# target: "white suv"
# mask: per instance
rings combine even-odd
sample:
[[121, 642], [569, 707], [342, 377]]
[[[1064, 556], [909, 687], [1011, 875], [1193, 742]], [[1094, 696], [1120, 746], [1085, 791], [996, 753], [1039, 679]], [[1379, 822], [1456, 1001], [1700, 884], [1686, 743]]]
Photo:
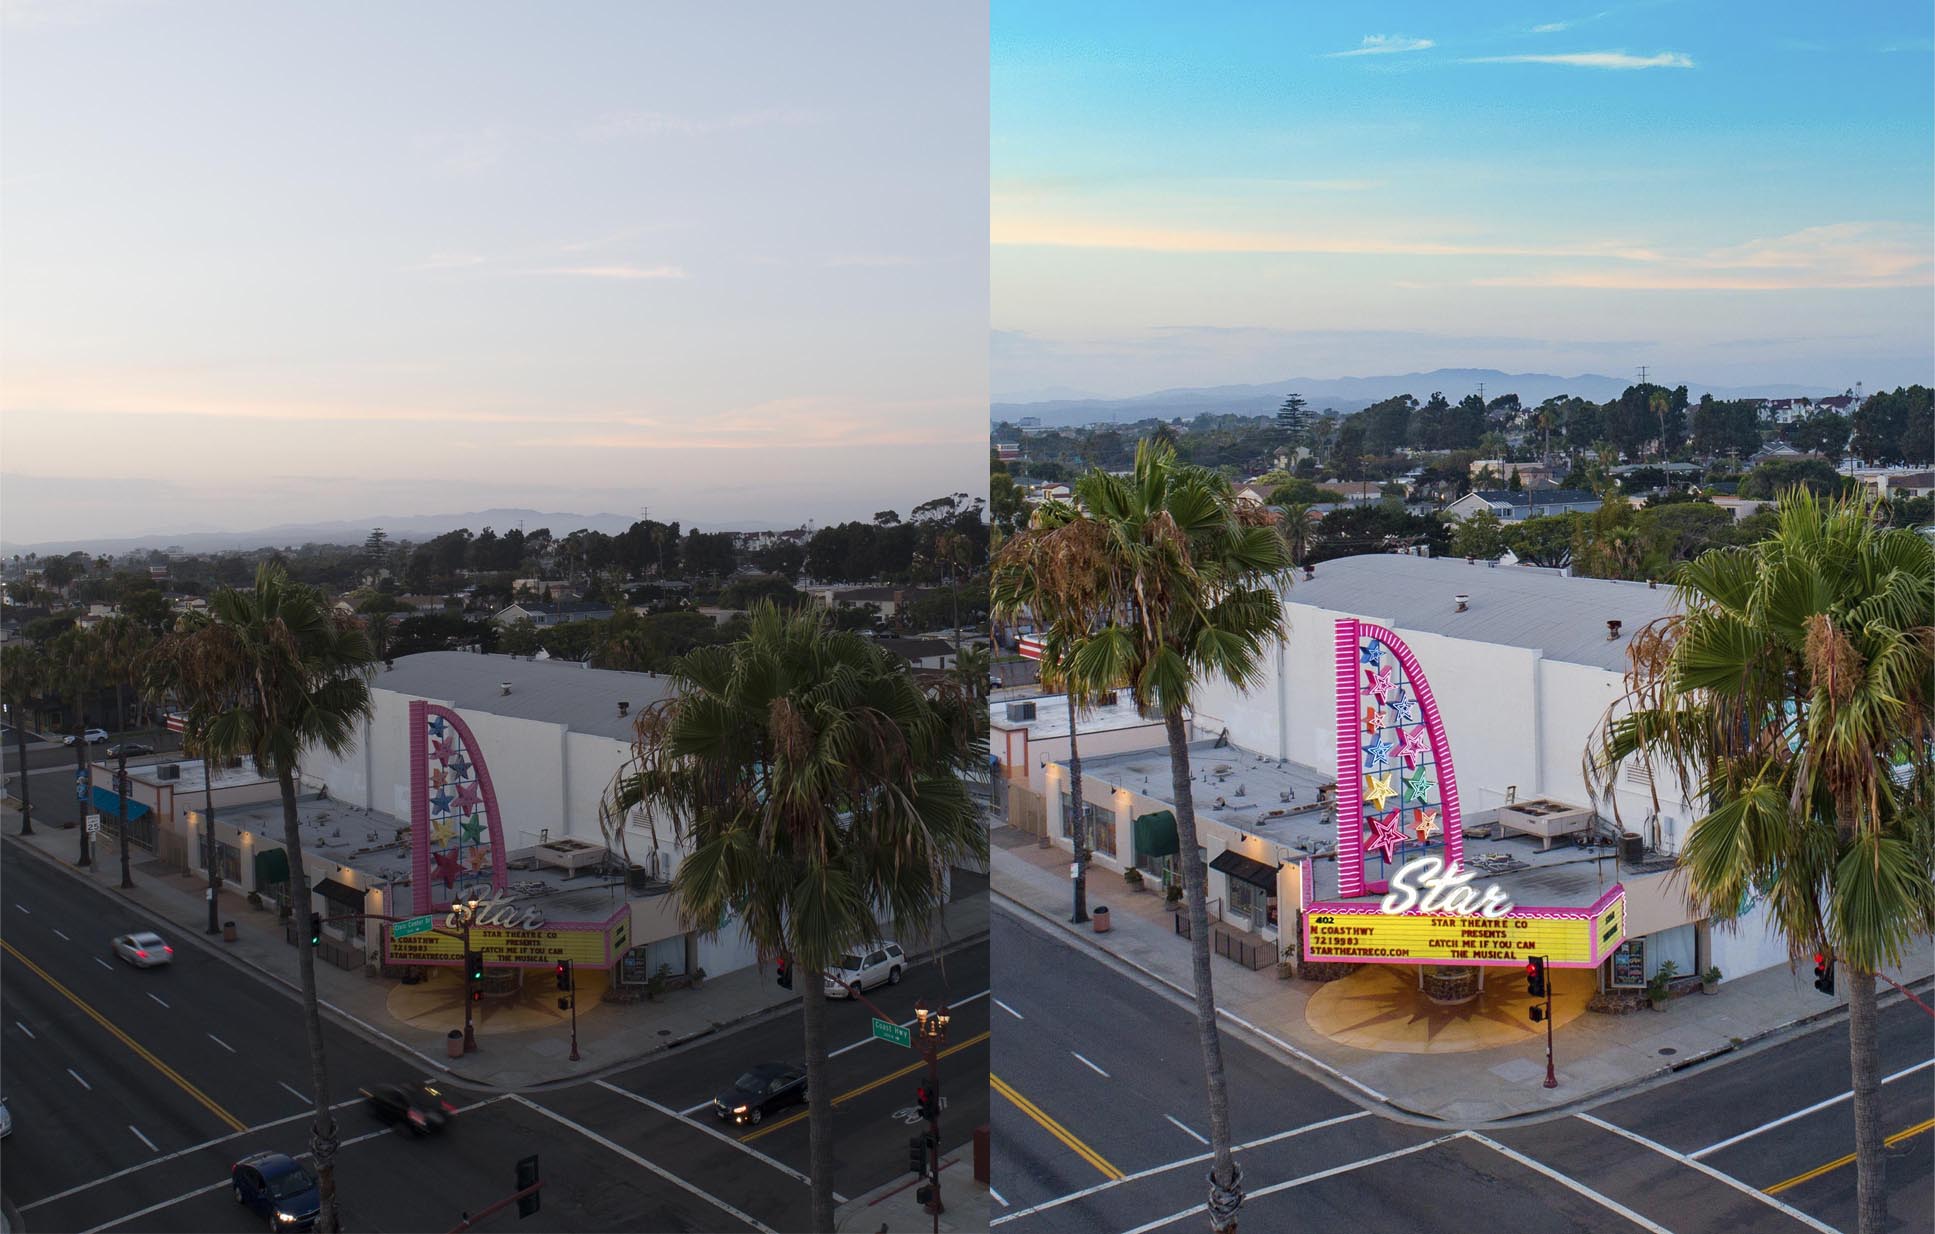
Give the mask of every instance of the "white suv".
[[825, 974], [825, 994], [829, 997], [847, 997], [856, 992], [867, 990], [883, 983], [898, 984], [907, 961], [905, 954], [897, 942], [886, 942], [878, 948], [862, 954], [849, 953], [841, 957], [836, 967], [828, 969]]

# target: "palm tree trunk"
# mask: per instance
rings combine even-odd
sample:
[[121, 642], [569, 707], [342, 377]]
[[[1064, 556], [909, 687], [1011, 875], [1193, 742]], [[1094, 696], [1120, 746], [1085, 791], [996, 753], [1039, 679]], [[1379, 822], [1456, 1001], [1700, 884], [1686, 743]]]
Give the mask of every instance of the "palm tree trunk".
[[1164, 716], [1172, 768], [1172, 787], [1182, 864], [1187, 912], [1191, 927], [1192, 974], [1195, 993], [1197, 1026], [1208, 1095], [1210, 1138], [1213, 1156], [1209, 1205], [1211, 1229], [1216, 1234], [1235, 1234], [1242, 1196], [1240, 1171], [1233, 1159], [1227, 1088], [1212, 982], [1210, 933], [1206, 907], [1207, 871], [1198, 847], [1185, 722], [1179, 707], [1169, 707]]
[[834, 1234], [832, 1102], [826, 1079], [826, 1005], [823, 970], [815, 968], [795, 973], [803, 1009], [805, 1057], [809, 1119], [810, 1228], [818, 1234]]
[[337, 1146], [337, 1129], [330, 1108], [330, 1095], [315, 970], [315, 949], [307, 945], [314, 917], [304, 869], [293, 770], [280, 764], [276, 770], [284, 816], [285, 841], [297, 927], [297, 949], [304, 1027], [309, 1053], [310, 1082], [317, 1116], [312, 1124], [310, 1144], [319, 1179], [320, 1207], [316, 1228], [326, 1234], [335, 1234], [340, 1229], [333, 1161]]
[[1888, 1226], [1885, 1184], [1885, 1144], [1882, 1131], [1878, 1047], [1878, 1010], [1875, 973], [1848, 970], [1849, 1040], [1857, 1172], [1858, 1234], [1880, 1234]]
[[21, 806], [21, 827], [19, 835], [32, 836], [31, 811], [25, 726], [18, 708], [13, 716], [18, 753], [17, 766], [19, 778]]
[[1067, 693], [1069, 721], [1071, 806], [1074, 814], [1071, 824], [1076, 872], [1073, 881], [1073, 909], [1072, 922], [1081, 923], [1089, 920], [1086, 892], [1086, 877], [1090, 852], [1087, 843], [1085, 802], [1083, 796], [1082, 773], [1077, 741], [1077, 702], [1072, 687]]

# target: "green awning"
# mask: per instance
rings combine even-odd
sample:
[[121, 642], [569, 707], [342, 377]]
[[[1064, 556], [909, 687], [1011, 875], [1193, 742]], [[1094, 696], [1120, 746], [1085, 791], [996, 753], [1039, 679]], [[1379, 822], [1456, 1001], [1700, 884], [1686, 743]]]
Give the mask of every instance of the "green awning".
[[1175, 817], [1171, 811], [1165, 810], [1139, 816], [1133, 820], [1132, 828], [1134, 851], [1139, 855], [1153, 857], [1174, 855], [1180, 852]]
[[255, 853], [254, 857], [255, 879], [257, 887], [291, 881], [286, 851], [280, 848]]

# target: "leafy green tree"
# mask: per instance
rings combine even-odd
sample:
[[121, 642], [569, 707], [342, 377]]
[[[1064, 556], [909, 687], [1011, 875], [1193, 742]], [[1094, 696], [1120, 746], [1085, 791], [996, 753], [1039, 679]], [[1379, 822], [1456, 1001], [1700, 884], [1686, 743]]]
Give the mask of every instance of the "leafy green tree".
[[1574, 514], [1531, 517], [1508, 526], [1503, 530], [1506, 545], [1520, 561], [1532, 565], [1559, 569], [1570, 563], [1576, 523], [1581, 516]]
[[1830, 410], [1816, 409], [1787, 428], [1786, 441], [1798, 450], [1821, 454], [1831, 459], [1840, 458], [1849, 441], [1851, 427], [1848, 418]]
[[1879, 528], [1869, 508], [1795, 492], [1781, 501], [1776, 535], [1750, 548], [1715, 550], [1688, 564], [1678, 579], [1684, 613], [1664, 619], [1637, 639], [1625, 706], [1615, 708], [1589, 772], [1606, 796], [1622, 763], [1671, 771], [1684, 794], [1708, 811], [1692, 824], [1679, 864], [1690, 900], [1712, 920], [1731, 920], [1750, 897], [1764, 898], [1794, 957], [1824, 950], [1837, 960], [1848, 1001], [1860, 1234], [1878, 1234], [1888, 1227], [1875, 976], [1935, 928], [1935, 626], [1935, 547], [1912, 532]]
[[119, 604], [119, 612], [157, 636], [173, 626], [175, 615], [169, 602], [158, 588], [149, 585], [135, 588], [125, 594]]
[[1457, 524], [1452, 535], [1452, 550], [1455, 555], [1484, 560], [1496, 560], [1507, 546], [1501, 520], [1489, 510], [1483, 510], [1466, 517]]
[[1352, 417], [1339, 427], [1334, 437], [1329, 457], [1330, 468], [1338, 478], [1346, 480], [1362, 479], [1362, 459], [1367, 447], [1366, 429], [1357, 417]]
[[1741, 482], [1738, 492], [1741, 497], [1772, 500], [1793, 487], [1805, 488], [1816, 496], [1836, 496], [1852, 489], [1854, 483], [1836, 470], [1832, 464], [1820, 459], [1766, 459], [1748, 472]]
[[735, 580], [722, 589], [718, 598], [721, 608], [749, 609], [762, 600], [771, 602], [783, 608], [794, 608], [805, 602], [805, 596], [797, 590], [788, 578], [774, 575], [763, 575]]
[[1290, 564], [1284, 544], [1264, 513], [1237, 504], [1227, 483], [1200, 468], [1179, 464], [1169, 449], [1144, 442], [1128, 477], [1093, 470], [1076, 485], [1076, 502], [1104, 531], [1113, 620], [1075, 648], [1069, 670], [1086, 682], [1126, 681], [1141, 707], [1163, 716], [1168, 741], [1187, 911], [1189, 915], [1196, 1019], [1208, 1095], [1211, 1165], [1209, 1207], [1213, 1231], [1233, 1230], [1242, 1196], [1240, 1174], [1232, 1155], [1228, 1096], [1212, 981], [1205, 862], [1198, 848], [1186, 716], [1198, 682], [1216, 675], [1243, 689], [1257, 678], [1267, 650], [1285, 636], [1281, 593]]
[[[306, 750], [321, 749], [341, 757], [355, 748], [358, 722], [370, 714], [371, 652], [366, 638], [350, 618], [334, 613], [321, 590], [291, 582], [283, 568], [264, 562], [250, 591], [224, 588], [212, 597], [207, 616], [165, 640], [152, 659], [151, 690], [173, 692], [184, 704], [207, 750], [219, 756], [246, 754], [275, 778], [279, 787], [298, 935], [308, 937], [314, 915], [306, 876], [296, 796], [296, 771]], [[334, 1162], [337, 1142], [312, 947], [298, 946], [297, 953], [302, 1008], [315, 1113], [310, 1145], [320, 1182], [319, 1230], [340, 1229]]]
[[498, 650], [511, 655], [532, 655], [540, 648], [542, 641], [534, 622], [528, 617], [518, 619], [503, 627], [498, 642]]
[[685, 852], [672, 886], [684, 925], [707, 935], [742, 927], [764, 954], [790, 956], [802, 998], [808, 1101], [811, 1228], [834, 1230], [832, 1105], [823, 975], [843, 953], [880, 938], [876, 911], [890, 913], [900, 937], [926, 939], [942, 904], [946, 869], [985, 850], [985, 837], [962, 777], [984, 773], [985, 748], [972, 741], [968, 710], [958, 699], [925, 694], [904, 663], [859, 636], [828, 631], [817, 609], [786, 613], [766, 604], [753, 611], [746, 636], [734, 644], [697, 650], [676, 663], [672, 697], [640, 713], [632, 762], [615, 777], [599, 811], [608, 844], [625, 852], [631, 816], [641, 810], [655, 839], [662, 824]]
[[1923, 465], [1935, 462], [1935, 448], [1931, 448], [1931, 425], [1935, 425], [1935, 392], [1925, 386], [1915, 385], [1872, 395], [1854, 412], [1852, 452], [1856, 455], [1873, 463]]
[[1306, 479], [1289, 478], [1274, 488], [1270, 494], [1269, 504], [1279, 506], [1291, 504], [1307, 505], [1327, 503], [1340, 505], [1347, 501], [1346, 495], [1338, 490], [1322, 487]]

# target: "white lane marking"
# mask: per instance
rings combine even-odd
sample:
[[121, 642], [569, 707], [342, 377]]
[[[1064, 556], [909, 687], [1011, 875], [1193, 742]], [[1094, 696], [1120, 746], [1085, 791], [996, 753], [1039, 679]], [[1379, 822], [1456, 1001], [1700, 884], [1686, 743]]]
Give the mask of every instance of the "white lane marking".
[[286, 1083], [278, 1081], [279, 1085], [292, 1095], [294, 1096], [306, 1106], [312, 1105], [311, 1099], [305, 1094], [295, 1089]]
[[1556, 1182], [1583, 1197], [1618, 1215], [1651, 1234], [1674, 1234], [1669, 1229], [1654, 1222], [1644, 1216], [1561, 1172], [1539, 1161], [1476, 1132], [1465, 1132], [1465, 1137], [1494, 1151]]
[[141, 1210], [94, 1227], [85, 1234], [100, 1234], [100, 1232], [172, 1206], [190, 1198], [218, 1190], [230, 1189], [233, 1185], [229, 1179], [223, 1179], [222, 1181], [196, 1188], [167, 1200], [159, 1202]]
[[[698, 1120], [694, 1120], [640, 1094], [603, 1080], [595, 1081], [598, 1086], [627, 1097], [668, 1117], [678, 1119], [714, 1138], [748, 1154], [803, 1184], [810, 1185], [810, 1177]], [[843, 1203], [847, 1200], [836, 1191], [834, 1195], [836, 1202]]]
[[[879, 1039], [869, 1037], [835, 1050], [829, 1053], [828, 1058], [838, 1057], [853, 1050], [861, 1048]], [[991, 990], [984, 990], [967, 996], [948, 1005], [953, 1010], [991, 994]], [[898, 1026], [902, 1027], [911, 1027], [916, 1021], [911, 1018]]]
[[136, 1127], [132, 1124], [128, 1124], [129, 1128], [151, 1151], [158, 1151], [157, 1146]]
[[168, 1003], [157, 995], [150, 993], [147, 995], [165, 1008], [169, 1007]]
[[1009, 1202], [994, 1188], [991, 1185], [988, 1189], [992, 1198], [1004, 1208], [1009, 1207]]
[[[290, 1116], [211, 1139], [129, 1167], [20, 1206], [20, 1211], [24, 1212], [72, 1196], [145, 1169], [182, 1157], [245, 1135], [253, 1134], [304, 1118], [313, 1117], [312, 1112]], [[341, 1102], [331, 1107], [332, 1112], [359, 1103], [353, 1100]]]
[[53, 928], [53, 932], [63, 939], [65, 941], [72, 941], [64, 932], [57, 928]]
[[22, 1022], [16, 1020], [15, 1023], [17, 1028], [31, 1039], [37, 1039], [35, 1034]]
[[1206, 1146], [1209, 1142], [1206, 1138], [1172, 1116], [1166, 1115], [1164, 1117], [1176, 1127], [1202, 1144]]
[[[1308, 1063], [1381, 1103], [1389, 1104], [1389, 1098], [1384, 1094], [1355, 1079], [1328, 1063], [1296, 1047], [1279, 1037], [1219, 1007], [1221, 1016], [1269, 1041], [1280, 1049]], [[1193, 998], [1193, 992], [1165, 981], [1173, 989]]]
[[83, 1077], [72, 1068], [67, 1068], [67, 1073], [87, 1091], [91, 1091], [91, 1087]]
[[997, 998], [992, 1000], [1000, 1008], [1018, 1020], [1025, 1020], [1025, 1016], [1018, 1012], [1001, 1000]]
[[30, 910], [23, 905], [16, 902], [14, 906], [17, 910], [27, 915], [32, 915]]
[[[1118, 1186], [1187, 1166], [1212, 1160], [1213, 1154], [1203, 1153], [1149, 1168], [1073, 1192], [994, 1219], [989, 1225], [997, 1225], [1060, 1206]], [[1314, 1131], [1321, 1130], [1371, 1116], [1371, 1111], [1359, 1110], [1352, 1113], [1293, 1128], [1233, 1146], [1233, 1153], [1264, 1146]]]
[[530, 1100], [521, 1094], [509, 1094], [508, 1098], [573, 1130], [582, 1136], [725, 1212], [763, 1234], [776, 1234], [771, 1229], [748, 1214], [713, 1196], [673, 1173], [565, 1116]]
[[[1355, 1170], [1429, 1149], [1468, 1134], [1463, 1132], [1449, 1134], [1405, 1148], [1381, 1154], [1274, 1184], [1246, 1193], [1245, 1200], [1251, 1200]], [[1207, 1211], [1206, 1205], [1198, 1204], [1167, 1217], [1136, 1227], [1126, 1234], [1145, 1234], [1175, 1222]]]
[[113, 966], [106, 961], [97, 956], [94, 958], [96, 963], [101, 965], [102, 967], [112, 969]]
[[[1851, 1099], [1851, 1090], [1746, 1131], [1688, 1154], [1689, 1158], [1695, 1161], [1744, 1141], [1764, 1132]], [[1934, 1058], [1904, 1069], [1884, 1078], [1880, 1083], [1885, 1084], [1935, 1065]]]
[[1777, 1198], [1745, 1184], [1729, 1175], [1657, 1142], [1589, 1114], [1577, 1113], [1574, 1117], [1660, 1153], [1709, 1176], [1756, 1200], [1765, 1203], [1822, 1234], [1839, 1234], [1835, 1229]]
[[1073, 1057], [1097, 1073], [1105, 1078], [1112, 1078], [1110, 1074], [1084, 1056], [1074, 1051], [1070, 1051]]
[[211, 1033], [206, 1033], [207, 1036], [218, 1045], [232, 1054], [237, 1052], [234, 1048], [230, 1046], [220, 1038]]
[[710, 1099], [679, 1112], [680, 1117], [688, 1117], [693, 1113], [711, 1107], [714, 1103]]

